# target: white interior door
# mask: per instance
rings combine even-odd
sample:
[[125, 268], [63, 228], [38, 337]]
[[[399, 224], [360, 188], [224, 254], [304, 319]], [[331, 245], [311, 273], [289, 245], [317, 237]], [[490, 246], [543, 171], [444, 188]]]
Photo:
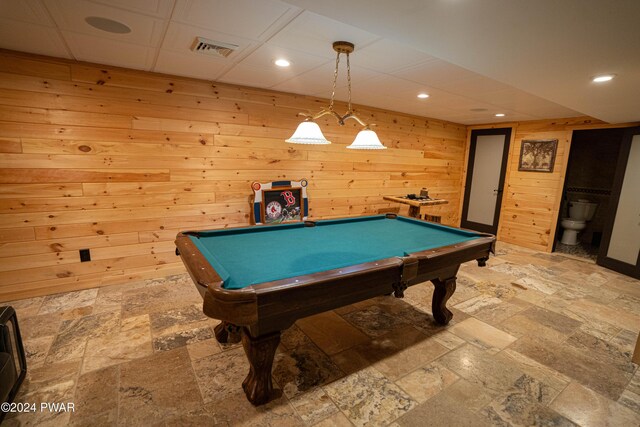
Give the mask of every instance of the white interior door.
[[462, 219], [462, 227], [484, 232], [496, 234], [497, 230], [505, 173], [511, 129], [493, 129], [472, 131], [470, 151]]
[[639, 127], [632, 131], [623, 145], [617, 173], [617, 178], [613, 194], [620, 196], [614, 204], [615, 213], [604, 237], [605, 241], [599, 257], [598, 263], [614, 270], [636, 277], [640, 277], [640, 131]]

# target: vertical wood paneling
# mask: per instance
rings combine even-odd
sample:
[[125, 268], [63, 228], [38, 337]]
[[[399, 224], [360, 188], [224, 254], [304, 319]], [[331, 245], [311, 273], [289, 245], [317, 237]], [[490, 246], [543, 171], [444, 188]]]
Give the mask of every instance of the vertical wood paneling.
[[[0, 301], [119, 283], [185, 271], [172, 249], [176, 231], [248, 225], [250, 182], [309, 178], [310, 215], [315, 218], [363, 215], [393, 206], [382, 195], [414, 193], [427, 186], [432, 196], [448, 199], [451, 203], [429, 209], [447, 224], [458, 225], [467, 128], [463, 125], [358, 106], [358, 114], [377, 124], [376, 130], [389, 149], [381, 152], [355, 152], [345, 149], [359, 131], [353, 122], [341, 128], [329, 118], [320, 124], [333, 145], [322, 147], [289, 145], [284, 142], [298, 124], [298, 111], [316, 112], [327, 100], [258, 89], [53, 59], [0, 50]], [[92, 262], [79, 263], [78, 249], [92, 249]]]
[[[597, 129], [615, 126], [587, 117], [534, 121], [469, 127], [469, 136], [473, 129], [511, 127], [513, 130], [498, 233], [499, 240], [547, 252], [552, 250], [554, 240], [571, 143], [572, 131], [580, 129]], [[558, 149], [552, 173], [518, 171], [518, 165], [522, 139], [558, 139]], [[637, 124], [617, 124], [615, 127], [625, 127]]]

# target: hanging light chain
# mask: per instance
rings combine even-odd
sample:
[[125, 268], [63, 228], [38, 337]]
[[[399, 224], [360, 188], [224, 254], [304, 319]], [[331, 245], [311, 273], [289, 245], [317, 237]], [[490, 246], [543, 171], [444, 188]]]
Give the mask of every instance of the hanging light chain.
[[[335, 64], [333, 84], [329, 107], [314, 115], [303, 113], [298, 113], [306, 118], [306, 120], [312, 121], [317, 119], [326, 115], [333, 115], [341, 126], [345, 124], [345, 120], [350, 119], [354, 120], [364, 127], [365, 130], [369, 130], [374, 124], [367, 124], [353, 113], [352, 100], [351, 76], [350, 69], [350, 53], [352, 53], [354, 48], [353, 44], [346, 42], [334, 42], [333, 47], [336, 52], [337, 52]], [[346, 55], [347, 69], [348, 103], [348, 107], [347, 112], [343, 115], [338, 114], [334, 109], [335, 100], [339, 70], [340, 57], [341, 53]]]
[[350, 66], [350, 62], [349, 60], [350, 56], [350, 55], [347, 51], [346, 55], [347, 67], [347, 72], [348, 92], [348, 109], [347, 113], [352, 113], [351, 96], [352, 92], [351, 85]]
[[340, 52], [338, 52], [336, 58], [334, 75], [333, 86], [329, 108], [329, 111], [333, 111], [334, 101], [336, 89], [336, 87], [338, 75], [339, 66]]

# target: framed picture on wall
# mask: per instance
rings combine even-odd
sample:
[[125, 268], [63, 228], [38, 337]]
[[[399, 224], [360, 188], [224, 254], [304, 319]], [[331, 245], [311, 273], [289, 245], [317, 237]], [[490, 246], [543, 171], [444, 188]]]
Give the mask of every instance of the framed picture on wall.
[[306, 178], [299, 181], [277, 181], [266, 183], [253, 182], [252, 187], [254, 194], [253, 198], [252, 223], [257, 224], [274, 224], [295, 221], [302, 221], [307, 219], [308, 213], [308, 201], [306, 189], [308, 184]]
[[544, 172], [552, 172], [554, 165], [557, 149], [558, 139], [550, 139], [546, 140], [522, 140], [520, 153], [518, 170], [521, 171]]

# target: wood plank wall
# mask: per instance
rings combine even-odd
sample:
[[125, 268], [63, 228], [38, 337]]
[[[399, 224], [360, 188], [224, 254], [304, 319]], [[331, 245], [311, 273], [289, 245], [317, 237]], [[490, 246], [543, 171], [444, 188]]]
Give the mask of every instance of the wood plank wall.
[[[432, 196], [448, 199], [450, 204], [432, 208], [429, 212], [442, 215], [444, 224], [458, 225], [466, 140], [466, 126], [370, 108], [356, 108], [364, 119], [376, 123], [380, 139], [390, 148], [384, 151], [356, 152], [345, 149], [359, 131], [353, 122], [342, 128], [328, 118], [321, 126], [333, 145], [320, 147], [290, 145], [283, 142], [299, 124], [298, 111], [316, 112], [327, 100], [257, 89], [0, 51], [0, 301], [113, 284], [183, 272], [183, 265], [174, 254], [174, 237], [179, 230], [248, 225], [250, 182], [309, 178], [310, 216], [320, 218], [370, 214], [393, 205], [382, 201], [382, 195], [414, 193], [427, 186]], [[81, 263], [78, 250], [90, 248], [92, 261]]]
[[[578, 118], [517, 122], [478, 126], [469, 126], [469, 139], [472, 130], [492, 128], [512, 127], [512, 135], [498, 233], [499, 240], [542, 251], [551, 252], [554, 240], [571, 143], [573, 130], [637, 126], [633, 123], [611, 125], [589, 117], [579, 117]], [[522, 140], [529, 139], [558, 139], [558, 148], [553, 173], [528, 172], [517, 171]]]

